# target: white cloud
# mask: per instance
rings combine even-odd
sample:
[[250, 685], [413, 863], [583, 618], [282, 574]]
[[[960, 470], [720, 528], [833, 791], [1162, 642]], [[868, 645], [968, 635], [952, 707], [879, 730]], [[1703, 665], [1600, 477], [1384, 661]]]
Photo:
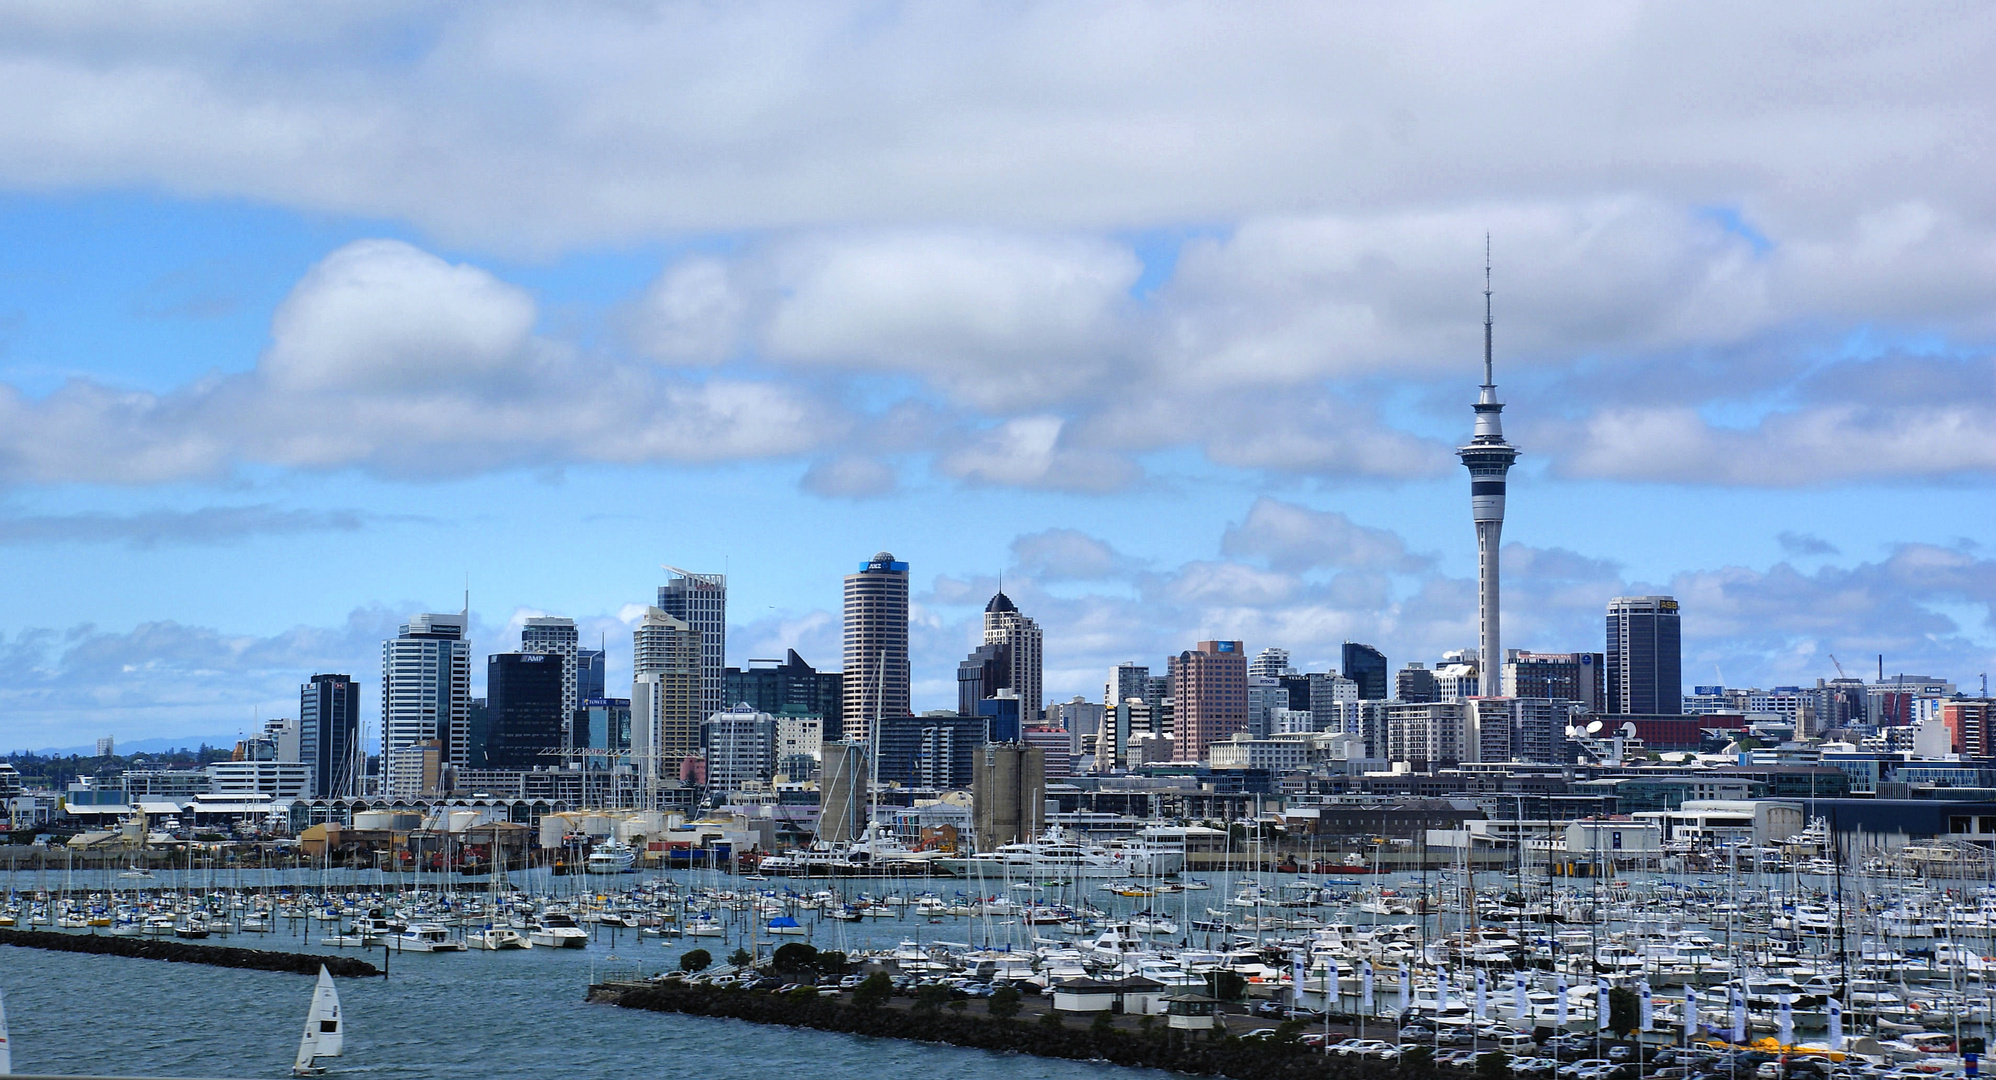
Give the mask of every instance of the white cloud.
[[974, 484], [989, 484], [1089, 492], [1111, 491], [1127, 486], [1137, 475], [1137, 467], [1119, 455], [1068, 446], [1063, 438], [1064, 420], [1053, 416], [1028, 416], [1010, 420], [971, 438], [966, 446], [942, 454], [936, 465], [946, 475]]

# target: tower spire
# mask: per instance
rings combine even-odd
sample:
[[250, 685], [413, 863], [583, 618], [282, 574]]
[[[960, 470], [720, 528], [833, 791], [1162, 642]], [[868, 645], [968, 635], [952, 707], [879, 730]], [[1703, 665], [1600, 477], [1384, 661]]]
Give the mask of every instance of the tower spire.
[[1486, 231], [1486, 286], [1483, 293], [1486, 303], [1486, 309], [1484, 351], [1485, 377], [1483, 384], [1485, 388], [1494, 390], [1493, 361], [1493, 323], [1491, 301], [1491, 259], [1490, 236]]

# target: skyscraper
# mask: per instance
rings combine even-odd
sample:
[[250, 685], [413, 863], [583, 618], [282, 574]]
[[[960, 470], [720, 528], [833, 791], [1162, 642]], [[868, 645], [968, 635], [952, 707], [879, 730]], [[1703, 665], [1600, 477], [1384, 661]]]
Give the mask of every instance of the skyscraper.
[[1385, 654], [1372, 646], [1347, 641], [1343, 644], [1341, 660], [1343, 676], [1357, 684], [1360, 700], [1385, 700], [1389, 697], [1388, 686], [1388, 664]]
[[1040, 721], [1043, 707], [1043, 632], [1036, 622], [1022, 614], [1011, 599], [1000, 591], [988, 602], [983, 618], [983, 640], [986, 645], [1002, 645], [1006, 647], [1009, 667], [1006, 686], [1017, 694], [1021, 723], [1032, 726]]
[[488, 659], [487, 697], [483, 765], [490, 769], [527, 770], [559, 764], [559, 759], [542, 751], [561, 750], [570, 745], [568, 733], [574, 710], [563, 706], [563, 697], [572, 691], [574, 683], [565, 672], [568, 660], [558, 652], [522, 652], [491, 655]]
[[634, 631], [631, 752], [648, 802], [664, 781], [677, 776], [681, 761], [698, 748], [703, 715], [700, 700], [702, 653], [700, 632], [685, 622], [655, 607], [649, 608]]
[[1132, 662], [1126, 662], [1113, 668], [1105, 685], [1104, 705], [1110, 707], [1123, 703], [1132, 698], [1149, 701], [1151, 696], [1149, 667]]
[[1483, 696], [1501, 696], [1501, 657], [1499, 559], [1502, 526], [1505, 512], [1506, 474], [1520, 452], [1505, 441], [1501, 427], [1501, 406], [1495, 395], [1492, 352], [1493, 323], [1490, 306], [1489, 267], [1486, 256], [1485, 379], [1476, 405], [1472, 441], [1458, 449], [1459, 458], [1470, 474], [1472, 514], [1477, 536], [1479, 559], [1478, 621], [1481, 692]]
[[716, 574], [699, 574], [673, 567], [665, 567], [674, 577], [657, 591], [657, 607], [699, 631], [701, 645], [699, 699], [702, 717], [721, 711], [731, 704], [725, 701], [724, 671], [726, 664], [726, 576]]
[[359, 780], [364, 772], [359, 729], [359, 690], [357, 682], [345, 674], [315, 674], [301, 689], [300, 716], [300, 760], [314, 767], [312, 798], [342, 798], [359, 795]]
[[842, 739], [842, 675], [837, 672], [820, 672], [804, 661], [794, 649], [789, 649], [783, 662], [770, 659], [749, 659], [747, 668], [725, 668], [726, 698], [730, 705], [746, 703], [778, 717], [816, 717], [822, 720], [822, 738], [827, 742]]
[[606, 652], [602, 649], [578, 649], [576, 659], [576, 691], [578, 706], [585, 700], [605, 698], [606, 682]]
[[987, 643], [977, 647], [958, 665], [957, 680], [959, 693], [957, 711], [960, 715], [973, 716], [978, 714], [978, 705], [982, 700], [995, 696], [997, 691], [1009, 687], [1012, 666], [1011, 647], [1002, 643]]
[[463, 765], [468, 750], [470, 693], [469, 644], [465, 639], [466, 621], [464, 615], [420, 614], [401, 627], [397, 638], [383, 642], [382, 739], [386, 794], [393, 795], [419, 795], [431, 778], [424, 756], [397, 753], [433, 740], [437, 769]]
[[1683, 711], [1679, 603], [1670, 596], [1613, 597], [1606, 607], [1606, 685], [1609, 714], [1679, 714]]
[[[573, 619], [557, 617], [531, 617], [526, 619], [521, 634], [521, 652], [553, 655], [561, 658], [561, 699], [560, 706], [562, 745], [572, 745], [569, 735], [573, 715], [578, 703], [584, 695], [580, 694], [579, 636]], [[600, 685], [594, 696], [602, 697]]]
[[1203, 760], [1210, 743], [1225, 740], [1246, 729], [1248, 721], [1247, 660], [1240, 641], [1203, 641], [1192, 650], [1178, 654], [1170, 659], [1170, 676], [1174, 702], [1173, 732], [1178, 760]]
[[1260, 651], [1251, 662], [1248, 669], [1250, 675], [1276, 679], [1292, 673], [1289, 652], [1285, 649], [1269, 647]]
[[911, 716], [908, 618], [909, 566], [884, 550], [862, 565], [858, 572], [845, 577], [843, 603], [843, 706], [845, 739], [866, 741], [876, 718]]

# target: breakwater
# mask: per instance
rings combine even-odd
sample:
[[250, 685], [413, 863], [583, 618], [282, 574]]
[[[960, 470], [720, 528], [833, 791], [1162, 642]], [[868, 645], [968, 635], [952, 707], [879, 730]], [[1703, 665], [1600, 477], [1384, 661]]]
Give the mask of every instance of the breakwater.
[[1321, 1049], [1288, 1040], [1216, 1038], [1164, 1028], [1162, 1016], [1154, 1027], [1134, 1031], [1080, 1019], [1059, 1023], [996, 1018], [951, 1010], [858, 1005], [814, 994], [781, 994], [697, 985], [666, 983], [591, 987], [591, 1000], [614, 1003], [622, 1008], [742, 1020], [750, 1022], [1082, 1061], [1104, 1061], [1119, 1065], [1246, 1080], [1435, 1080], [1444, 1072], [1425, 1063], [1392, 1065], [1354, 1057], [1326, 1055]]
[[322, 965], [336, 977], [368, 977], [382, 974], [372, 963], [346, 957], [245, 949], [230, 947], [190, 945], [174, 941], [36, 931], [0, 930], [0, 945], [195, 964], [238, 969], [286, 972], [315, 975]]

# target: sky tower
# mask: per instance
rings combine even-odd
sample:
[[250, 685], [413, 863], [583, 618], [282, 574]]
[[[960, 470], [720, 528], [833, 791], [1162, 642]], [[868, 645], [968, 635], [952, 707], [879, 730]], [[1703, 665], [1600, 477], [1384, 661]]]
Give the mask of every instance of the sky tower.
[[1488, 240], [1486, 236], [1486, 306], [1484, 364], [1485, 376], [1475, 410], [1474, 432], [1470, 444], [1458, 448], [1458, 455], [1471, 476], [1471, 504], [1479, 551], [1479, 671], [1482, 696], [1500, 696], [1503, 659], [1500, 628], [1499, 552], [1505, 508], [1506, 475], [1520, 451], [1505, 441], [1501, 427], [1502, 405], [1497, 401], [1493, 376], [1491, 296]]

